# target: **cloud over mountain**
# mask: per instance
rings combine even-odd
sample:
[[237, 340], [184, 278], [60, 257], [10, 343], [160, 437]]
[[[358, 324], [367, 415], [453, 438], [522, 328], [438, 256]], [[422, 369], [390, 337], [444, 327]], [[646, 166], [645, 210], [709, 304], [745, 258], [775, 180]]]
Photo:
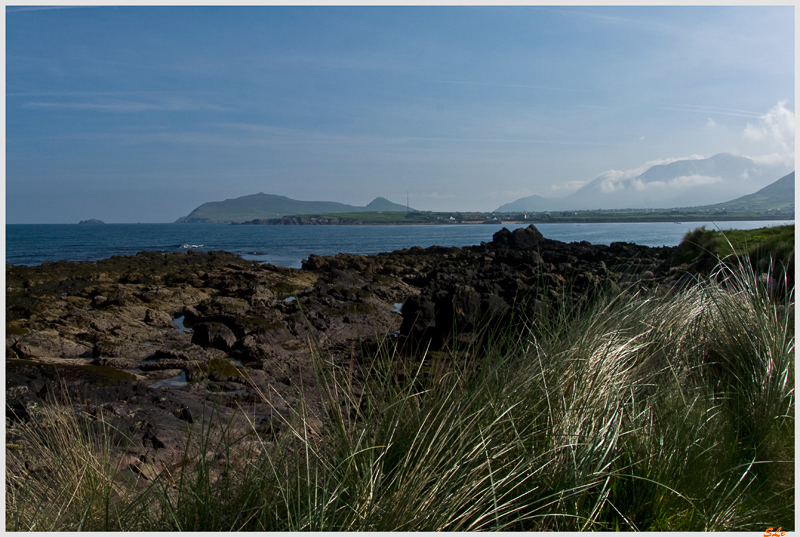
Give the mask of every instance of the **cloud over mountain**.
[[697, 155], [693, 155], [685, 158], [674, 158], [660, 159], [649, 161], [636, 168], [622, 171], [618, 170], [609, 170], [603, 173], [599, 176], [593, 182], [600, 180], [600, 189], [605, 194], [625, 189], [624, 182], [628, 181], [638, 176], [654, 166], [665, 165], [682, 160], [698, 160], [703, 158]]
[[605, 172], [570, 195], [559, 198], [546, 198], [539, 196], [530, 196], [502, 206], [496, 210], [501, 212], [516, 211], [531, 211], [642, 208], [665, 208], [718, 203], [754, 192], [786, 173], [785, 167], [767, 165], [749, 158], [726, 153], [722, 153], [706, 159], [696, 156], [678, 160], [666, 159], [657, 163], [650, 162], [639, 168], [624, 171], [612, 170]]

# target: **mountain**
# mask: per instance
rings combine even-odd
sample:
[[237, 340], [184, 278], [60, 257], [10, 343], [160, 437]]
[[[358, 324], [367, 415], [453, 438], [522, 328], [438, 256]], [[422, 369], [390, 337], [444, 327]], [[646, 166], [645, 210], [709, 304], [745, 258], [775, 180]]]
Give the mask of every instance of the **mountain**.
[[749, 211], [764, 212], [769, 211], [794, 212], [795, 200], [795, 173], [793, 172], [754, 193], [726, 202], [704, 207], [701, 209], [736, 211]]
[[365, 207], [350, 205], [336, 202], [316, 201], [301, 201], [282, 196], [260, 193], [222, 201], [205, 203], [196, 208], [188, 215], [180, 218], [177, 222], [182, 223], [207, 223], [240, 222], [256, 219], [278, 218], [289, 215], [325, 214], [338, 213], [367, 212], [407, 212], [407, 207], [393, 203], [383, 197], [378, 197]]
[[563, 203], [563, 198], [547, 198], [537, 195], [520, 198], [513, 202], [501, 206], [494, 212], [542, 212], [560, 210]]
[[622, 172], [605, 172], [569, 196], [558, 198], [545, 198], [537, 195], [523, 198], [497, 208], [498, 212], [578, 210], [587, 209], [666, 208], [715, 204], [729, 200], [734, 196], [742, 196], [764, 186], [770, 178], [787, 171], [761, 165], [748, 158], [724, 153], [705, 159], [689, 159], [653, 166], [638, 175]]
[[416, 210], [410, 209], [404, 206], [391, 202], [385, 198], [381, 197], [378, 197], [368, 204], [364, 209], [373, 212], [400, 212], [405, 213]]

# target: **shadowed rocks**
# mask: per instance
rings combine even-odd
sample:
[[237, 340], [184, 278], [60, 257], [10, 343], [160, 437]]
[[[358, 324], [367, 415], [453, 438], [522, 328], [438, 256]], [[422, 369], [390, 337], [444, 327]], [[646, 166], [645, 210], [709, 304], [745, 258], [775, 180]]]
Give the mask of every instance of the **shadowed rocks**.
[[[365, 377], [362, 368], [381, 345], [398, 345], [397, 359], [414, 359], [410, 352], [422, 348], [440, 349], [454, 340], [467, 341], [487, 322], [502, 326], [515, 311], [537, 318], [559, 301], [579, 305], [597, 289], [668, 285], [682, 275], [670, 270], [675, 248], [651, 248], [620, 242], [609, 246], [551, 241], [532, 227], [498, 231], [491, 242], [469, 247], [416, 247], [374, 255], [309, 256], [300, 270], [258, 264], [224, 252], [169, 254], [145, 252], [132, 256], [117, 256], [95, 263], [60, 262], [34, 267], [7, 266], [6, 337], [8, 412], [20, 419], [28, 419], [30, 410], [52, 396], [65, 396], [113, 414], [132, 429], [138, 456], [163, 468], [172, 462], [167, 454], [216, 406], [223, 417], [232, 416], [235, 408], [257, 418], [256, 427], [279, 435], [294, 405], [302, 396], [309, 401], [308, 412], [319, 421], [325, 414], [312, 360], [318, 355], [326, 365], [346, 366], [356, 383]], [[152, 388], [177, 375], [184, 379], [179, 388]], [[173, 320], [182, 314], [187, 330], [181, 330]]]

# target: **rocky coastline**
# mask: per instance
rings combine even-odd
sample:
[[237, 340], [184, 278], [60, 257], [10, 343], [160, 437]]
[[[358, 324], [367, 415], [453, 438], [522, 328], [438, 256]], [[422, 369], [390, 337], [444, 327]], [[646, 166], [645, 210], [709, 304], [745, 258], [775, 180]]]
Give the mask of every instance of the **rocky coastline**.
[[295, 216], [286, 216], [270, 219], [256, 219], [240, 222], [232, 222], [233, 225], [364, 225], [369, 223], [362, 219], [334, 216], [306, 215], [299, 215]]
[[6, 265], [6, 392], [7, 442], [14, 442], [13, 422], [30, 419], [52, 399], [67, 400], [90, 416], [109, 416], [135, 440], [126, 447], [132, 471], [150, 478], [178, 462], [190, 431], [200, 426], [212, 412], [232, 424], [265, 435], [279, 435], [302, 399], [313, 431], [324, 435], [325, 415], [313, 355], [327, 365], [345, 368], [357, 387], [377, 348], [391, 345], [398, 360], [414, 360], [421, 348], [437, 353], [455, 342], [469, 342], [486, 323], [508, 324], [522, 316], [534, 323], [548, 315], [554, 303], [579, 307], [598, 290], [616, 291], [634, 286], [654, 293], [680, 286], [711, 266], [705, 261], [680, 265], [680, 247], [653, 248], [627, 243], [595, 246], [587, 242], [566, 243], [545, 239], [533, 225], [510, 232], [504, 228], [490, 242], [464, 248], [418, 247], [374, 255], [309, 256], [300, 269], [257, 264], [226, 252], [140, 253], [134, 256], [117, 256], [94, 263], [61, 261], [33, 267]]

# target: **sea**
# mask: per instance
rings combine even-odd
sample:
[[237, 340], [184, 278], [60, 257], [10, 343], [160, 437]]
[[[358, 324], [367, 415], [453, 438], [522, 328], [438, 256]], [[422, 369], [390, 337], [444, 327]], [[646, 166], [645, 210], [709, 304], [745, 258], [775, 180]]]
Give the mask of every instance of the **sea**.
[[[434, 245], [463, 247], [492, 241], [492, 235], [504, 227], [512, 230], [530, 224], [381, 225], [343, 226], [295, 226], [196, 224], [104, 224], [90, 225], [68, 224], [6, 224], [6, 263], [29, 266], [62, 260], [79, 261], [95, 261], [117, 255], [132, 255], [142, 251], [172, 252], [225, 250], [259, 262], [296, 268], [311, 254], [332, 255], [339, 253], [372, 254], [397, 250], [414, 246], [427, 247]], [[687, 232], [703, 226], [707, 229], [749, 229], [781, 225], [795, 225], [793, 220], [780, 221], [760, 221], [661, 223], [613, 223], [579, 224], [569, 223], [535, 224], [546, 238], [567, 242], [587, 241], [594, 244], [610, 244], [614, 242], [628, 242], [651, 246], [676, 246]]]

